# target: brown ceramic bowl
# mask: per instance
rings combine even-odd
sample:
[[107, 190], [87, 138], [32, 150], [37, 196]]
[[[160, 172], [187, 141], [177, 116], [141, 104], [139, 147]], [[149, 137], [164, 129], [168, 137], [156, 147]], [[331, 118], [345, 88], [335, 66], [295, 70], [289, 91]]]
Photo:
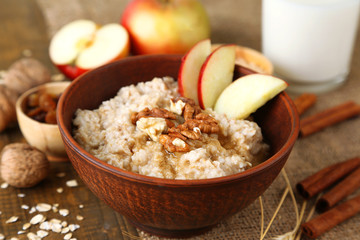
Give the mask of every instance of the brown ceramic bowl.
[[[281, 93], [254, 114], [255, 120], [261, 127], [264, 135], [271, 147], [271, 157], [262, 163], [244, 172], [228, 176], [210, 179], [198, 180], [175, 180], [163, 179], [145, 176], [123, 170], [103, 162], [85, 151], [74, 139], [72, 135], [72, 120], [77, 109], [96, 109], [103, 101], [114, 97], [119, 89], [124, 86], [150, 80], [154, 77], [170, 76], [177, 77], [182, 56], [164, 55], [147, 55], [127, 58], [107, 65], [86, 73], [75, 80], [71, 84], [62, 95], [58, 105], [58, 123], [68, 155], [74, 167], [83, 181], [94, 194], [140, 229], [160, 236], [183, 237], [198, 234], [209, 229], [226, 218], [238, 212], [250, 204], [266, 190], [277, 176], [284, 165], [297, 138], [299, 130], [298, 116], [292, 102], [286, 93]], [[237, 66], [235, 70], [235, 77], [250, 73], [248, 69]]]

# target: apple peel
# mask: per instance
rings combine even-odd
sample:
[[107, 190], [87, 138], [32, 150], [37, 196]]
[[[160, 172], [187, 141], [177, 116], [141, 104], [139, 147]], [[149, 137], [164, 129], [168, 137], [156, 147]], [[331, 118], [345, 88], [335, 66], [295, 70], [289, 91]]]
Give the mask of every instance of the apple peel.
[[201, 68], [206, 59], [211, 53], [211, 44], [210, 39], [206, 39], [199, 42], [191, 48], [187, 54], [183, 57], [179, 72], [178, 81], [179, 93], [183, 96], [194, 100], [198, 105], [198, 80]]
[[223, 45], [216, 49], [208, 56], [206, 60], [203, 64], [200, 73], [198, 83], [198, 98], [199, 104], [202, 109], [213, 108], [216, 101], [219, 96], [226, 87], [231, 83], [233, 79], [233, 75], [235, 64], [235, 45], [231, 44], [226, 44], [228, 45]]
[[274, 97], [287, 88], [288, 83], [283, 80], [270, 75], [256, 74], [251, 74], [239, 78], [229, 85], [220, 95], [216, 102], [214, 109], [217, 113], [222, 114], [226, 114], [228, 118], [237, 119], [244, 119]]

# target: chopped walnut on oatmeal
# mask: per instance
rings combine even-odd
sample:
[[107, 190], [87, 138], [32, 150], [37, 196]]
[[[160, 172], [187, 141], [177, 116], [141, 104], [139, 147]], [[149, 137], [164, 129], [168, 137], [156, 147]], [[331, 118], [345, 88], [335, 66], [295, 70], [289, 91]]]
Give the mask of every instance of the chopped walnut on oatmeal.
[[178, 97], [170, 100], [170, 111], [162, 108], [152, 108], [154, 109], [144, 108], [142, 111], [133, 113], [131, 118], [132, 123], [136, 125], [138, 129], [147, 133], [153, 141], [157, 141], [161, 143], [168, 152], [186, 152], [190, 151], [190, 145], [186, 142], [188, 139], [197, 140], [202, 140], [202, 133], [210, 134], [219, 132], [219, 126], [217, 121], [207, 113], [203, 112], [199, 106], [191, 99], [182, 97]]

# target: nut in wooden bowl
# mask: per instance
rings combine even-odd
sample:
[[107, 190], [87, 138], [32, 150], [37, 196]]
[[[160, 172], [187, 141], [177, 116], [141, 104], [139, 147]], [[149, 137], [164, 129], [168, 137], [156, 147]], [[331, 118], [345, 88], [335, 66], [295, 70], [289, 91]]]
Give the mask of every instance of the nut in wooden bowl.
[[[48, 114], [46, 122], [43, 122], [42, 117], [45, 121], [44, 111], [46, 113], [45, 109], [50, 109], [54, 103], [50, 98], [53, 96], [58, 96], [69, 86], [70, 82], [50, 82], [31, 89], [22, 94], [18, 99], [16, 103], [16, 111], [20, 129], [25, 138], [30, 145], [37, 148], [45, 153], [50, 161], [68, 161], [67, 157], [56, 120], [56, 116], [52, 114]], [[28, 104], [30, 101], [34, 101], [34, 95], [39, 95], [44, 99], [40, 99], [44, 112], [38, 111], [38, 113], [33, 113], [38, 110], [34, 106], [31, 110]], [[56, 99], [52, 99], [55, 101], [55, 108], [56, 106]]]

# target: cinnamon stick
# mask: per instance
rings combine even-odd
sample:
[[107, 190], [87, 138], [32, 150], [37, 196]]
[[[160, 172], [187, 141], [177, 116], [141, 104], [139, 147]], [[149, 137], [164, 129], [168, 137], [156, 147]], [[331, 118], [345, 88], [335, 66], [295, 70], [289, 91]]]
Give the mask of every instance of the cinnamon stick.
[[306, 199], [308, 199], [321, 192], [354, 170], [360, 166], [360, 158], [356, 157], [358, 158], [353, 158], [342, 162], [331, 165], [310, 176], [297, 184], [296, 187], [299, 193]]
[[302, 94], [294, 100], [294, 103], [295, 105], [299, 115], [301, 115], [308, 109], [316, 103], [317, 97], [315, 94], [309, 93], [304, 93]]
[[329, 209], [339, 202], [341, 200], [352, 193], [359, 188], [360, 188], [360, 167], [359, 167], [328, 192], [321, 197], [318, 201], [316, 205], [317, 210], [321, 211], [325, 211]]
[[311, 220], [301, 225], [302, 232], [310, 238], [316, 238], [325, 232], [349, 218], [355, 215], [360, 212], [360, 195], [359, 195], [341, 204], [336, 207], [331, 209]]
[[305, 137], [321, 130], [327, 127], [345, 120], [349, 118], [354, 117], [360, 114], [360, 106], [354, 102], [350, 101], [334, 107], [323, 111], [300, 121], [300, 136]]

